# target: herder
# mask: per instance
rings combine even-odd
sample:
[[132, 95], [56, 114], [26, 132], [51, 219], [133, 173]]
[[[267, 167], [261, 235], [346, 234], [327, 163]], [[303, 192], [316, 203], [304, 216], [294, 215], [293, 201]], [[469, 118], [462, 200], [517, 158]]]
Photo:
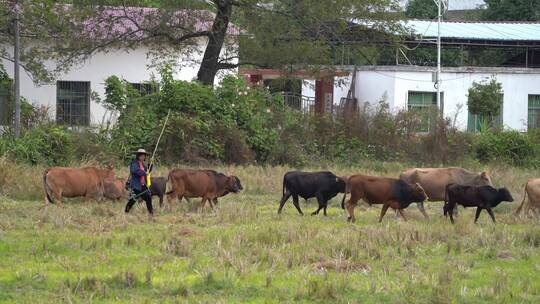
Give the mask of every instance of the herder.
[[146, 203], [147, 208], [150, 215], [153, 215], [153, 211], [152, 200], [151, 194], [147, 184], [147, 176], [152, 168], [147, 168], [144, 163], [145, 159], [148, 154], [144, 149], [140, 149], [134, 154], [136, 155], [135, 159], [131, 162], [130, 167], [130, 175], [129, 186], [131, 190], [130, 193], [129, 199], [125, 208], [125, 211], [127, 214], [139, 198], [142, 198]]

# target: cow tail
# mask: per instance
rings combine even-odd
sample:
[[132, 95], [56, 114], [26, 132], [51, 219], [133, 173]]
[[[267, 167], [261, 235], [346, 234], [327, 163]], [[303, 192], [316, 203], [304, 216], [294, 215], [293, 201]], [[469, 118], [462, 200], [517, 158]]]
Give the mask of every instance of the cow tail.
[[525, 203], [527, 196], [527, 190], [526, 192], [527, 188], [528, 182], [525, 184], [524, 191], [523, 199], [520, 205], [517, 209], [515, 213], [516, 216], [519, 215]]
[[172, 190], [166, 191], [165, 195], [169, 195], [173, 193], [174, 192], [174, 188], [172, 184], [171, 173], [172, 175], [172, 170], [171, 170], [168, 175], [167, 177], [166, 188], [167, 190], [167, 186], [170, 185], [170, 189]]
[[50, 192], [51, 190], [47, 182], [47, 174], [49, 173], [49, 169], [46, 169], [43, 174], [43, 178], [44, 188], [46, 196], [46, 199], [48, 203], [55, 203], [52, 199], [50, 195]]
[[448, 189], [450, 184], [448, 184], [447, 186], [446, 184], [445, 191], [444, 202], [443, 209], [443, 213], [445, 217], [448, 215], [449, 202], [448, 193]]
[[346, 184], [344, 195], [342, 199], [341, 206], [342, 209], [345, 209], [345, 202], [346, 196], [349, 190], [349, 183], [347, 179]]

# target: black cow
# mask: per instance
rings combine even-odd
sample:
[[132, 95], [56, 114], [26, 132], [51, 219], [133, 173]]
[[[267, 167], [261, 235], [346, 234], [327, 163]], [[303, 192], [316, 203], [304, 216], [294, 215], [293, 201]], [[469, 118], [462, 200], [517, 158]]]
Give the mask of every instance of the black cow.
[[291, 195], [293, 198], [293, 203], [299, 213], [303, 215], [302, 211], [299, 204], [298, 197], [301, 197], [307, 200], [308, 198], [316, 197], [318, 202], [318, 209], [311, 214], [316, 216], [324, 207], [324, 215], [327, 215], [327, 202], [339, 193], [345, 193], [346, 183], [342, 178], [337, 176], [330, 172], [312, 172], [290, 171], [285, 174], [283, 180], [283, 195], [281, 199], [278, 214], [280, 214], [285, 203]]
[[150, 190], [152, 196], [157, 196], [159, 197], [159, 201], [160, 207], [162, 207], [164, 198], [164, 196], [166, 193], [167, 178], [165, 177], [151, 177], [151, 181]]
[[476, 223], [482, 210], [486, 209], [494, 223], [495, 221], [495, 217], [491, 208], [495, 207], [504, 201], [511, 202], [514, 200], [508, 189], [503, 187], [503, 188], [496, 189], [490, 186], [467, 186], [455, 184], [450, 184], [446, 186], [445, 203], [443, 209], [445, 216], [450, 215], [451, 222], [454, 223], [452, 210], [459, 204], [465, 207], [477, 207], [474, 223]]

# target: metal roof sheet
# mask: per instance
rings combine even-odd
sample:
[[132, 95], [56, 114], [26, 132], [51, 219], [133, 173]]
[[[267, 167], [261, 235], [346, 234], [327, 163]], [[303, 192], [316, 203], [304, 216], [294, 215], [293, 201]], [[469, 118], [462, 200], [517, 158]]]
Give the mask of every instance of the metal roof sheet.
[[[540, 23], [510, 22], [452, 22], [446, 21], [441, 23], [441, 38], [448, 38], [482, 40], [529, 41], [540, 41]], [[407, 28], [415, 35], [426, 38], [430, 38], [437, 37], [437, 21], [415, 20], [407, 20], [402, 24]]]
[[[485, 1], [483, 0], [449, 0], [448, 3], [448, 10], [469, 10], [478, 9], [479, 6], [485, 5]], [[411, 0], [399, 0], [399, 3], [401, 7], [405, 8], [407, 4]]]

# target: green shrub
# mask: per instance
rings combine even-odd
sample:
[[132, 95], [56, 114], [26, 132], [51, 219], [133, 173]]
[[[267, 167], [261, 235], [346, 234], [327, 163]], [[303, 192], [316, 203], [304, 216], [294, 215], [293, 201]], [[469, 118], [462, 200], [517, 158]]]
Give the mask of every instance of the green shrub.
[[216, 89], [196, 82], [179, 81], [173, 79], [171, 70], [166, 68], [162, 71], [159, 91], [147, 96], [130, 95], [125, 83], [113, 77], [107, 81], [107, 97], [103, 102], [119, 112], [118, 120], [112, 131], [112, 145], [123, 159], [128, 158], [135, 149], [142, 147], [149, 148], [154, 145], [166, 115], [170, 110], [172, 114], [159, 152], [169, 161], [200, 161], [211, 160], [229, 162], [266, 161], [272, 147], [277, 142], [280, 125], [274, 118], [286, 111], [282, 100], [273, 96], [263, 88], [249, 88], [243, 79], [230, 76], [225, 77]]
[[417, 114], [406, 110], [392, 111], [383, 99], [373, 108], [366, 107], [358, 112], [352, 111], [336, 116], [307, 115], [285, 106], [282, 96], [270, 94], [264, 87], [249, 87], [242, 78], [227, 75], [215, 89], [198, 83], [174, 80], [170, 69], [163, 69], [158, 90], [143, 96], [128, 83], [116, 77], [106, 79], [106, 98], [102, 102], [106, 108], [117, 113], [117, 121], [110, 129], [73, 131], [62, 127], [50, 125], [48, 111], [23, 103], [24, 130], [22, 138], [14, 139], [9, 129], [0, 139], [0, 154], [18, 162], [33, 164], [60, 165], [89, 160], [105, 163], [130, 160], [133, 152], [141, 147], [152, 151], [168, 111], [171, 115], [157, 154], [159, 160], [170, 163], [187, 162], [220, 162], [237, 164], [256, 163], [302, 167], [311, 164], [337, 163], [348, 164], [374, 160], [407, 162], [422, 165], [445, 165], [465, 160], [496, 161], [518, 166], [540, 166], [540, 131], [532, 130], [527, 134], [494, 130], [479, 134], [459, 132], [451, 127], [447, 120], [431, 119], [430, 132], [420, 134], [416, 132], [422, 123]]
[[24, 131], [21, 137], [17, 139], [10, 135], [5, 135], [0, 138], [0, 155], [7, 156], [11, 159], [22, 163], [26, 163], [34, 165], [38, 164], [57, 165], [66, 165], [69, 161], [71, 157], [74, 142], [72, 133], [68, 131], [63, 127], [59, 126], [46, 125], [42, 125]]
[[502, 161], [512, 165], [521, 166], [536, 166], [539, 164], [538, 159], [539, 148], [527, 134], [522, 134], [516, 131], [489, 131], [477, 135], [477, 139], [475, 146], [476, 157], [481, 161], [485, 162]]

